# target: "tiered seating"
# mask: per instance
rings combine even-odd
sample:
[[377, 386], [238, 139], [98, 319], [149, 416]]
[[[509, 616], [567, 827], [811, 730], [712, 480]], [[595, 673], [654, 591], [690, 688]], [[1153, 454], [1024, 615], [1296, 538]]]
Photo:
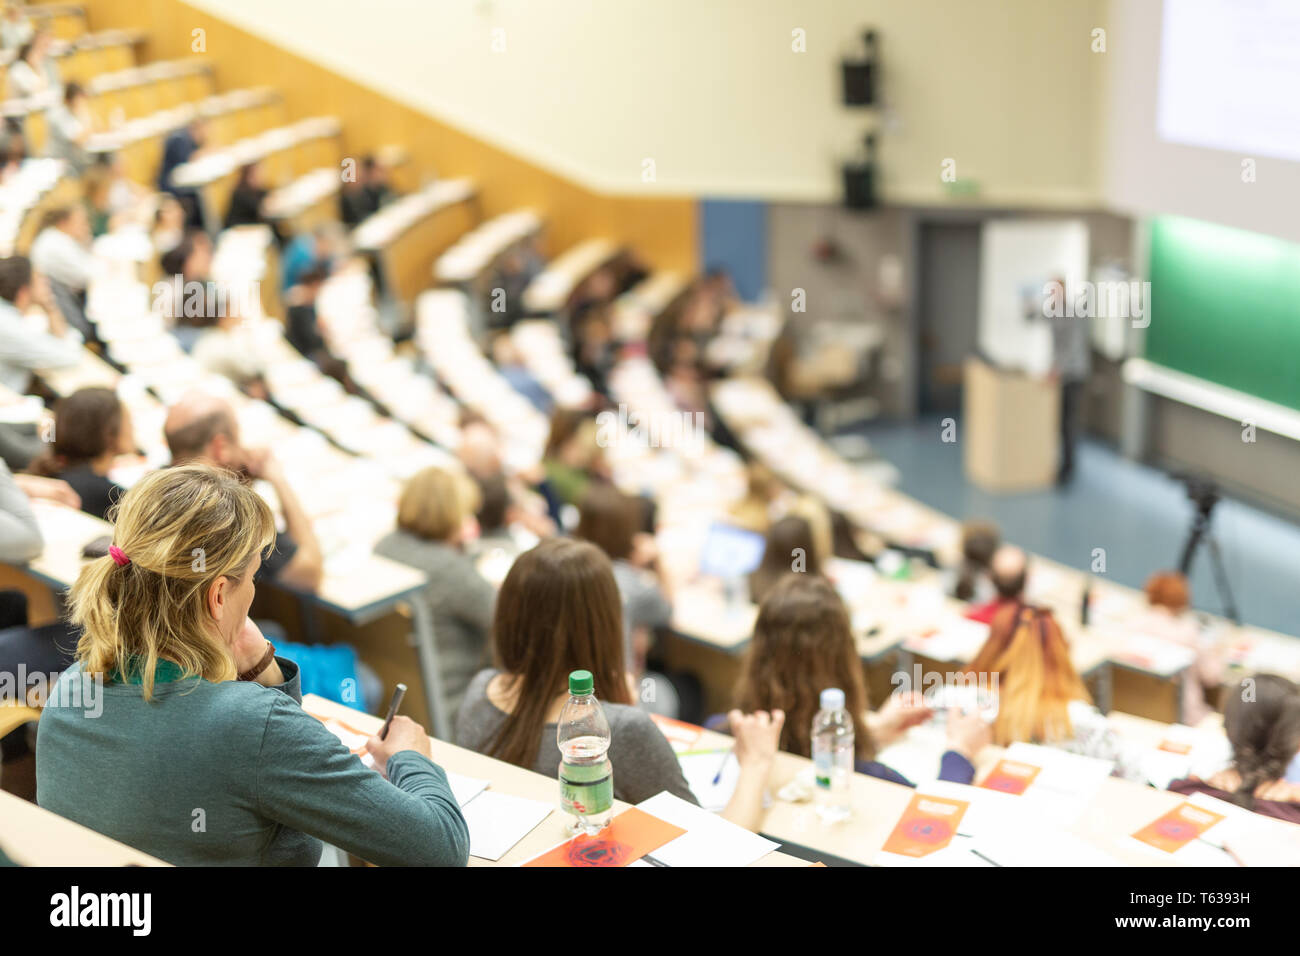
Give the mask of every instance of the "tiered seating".
[[303, 120], [241, 139], [225, 147], [212, 151], [178, 167], [172, 174], [173, 185], [200, 190], [210, 222], [220, 222], [220, 211], [226, 210], [240, 167], [255, 162], [263, 162], [270, 182], [285, 186], [297, 176], [323, 167], [338, 171], [340, 150], [340, 124], [336, 118], [324, 116]]
[[429, 272], [437, 256], [477, 221], [476, 188], [468, 178], [437, 181], [382, 208], [353, 230], [352, 241], [358, 251], [375, 256], [379, 261], [387, 291], [403, 302], [412, 302], [418, 292], [427, 286]]
[[135, 181], [153, 185], [162, 156], [163, 141], [168, 134], [186, 125], [198, 114], [209, 119], [209, 137], [213, 145], [226, 144], [277, 125], [282, 119], [283, 105], [279, 96], [273, 89], [262, 87], [211, 95], [194, 103], [187, 102], [127, 121], [113, 129], [93, 135], [86, 147], [93, 153], [115, 153], [121, 156], [128, 176]]
[[[336, 444], [356, 455], [366, 455], [380, 461], [395, 476], [404, 477], [428, 465], [447, 462], [448, 456], [416, 437], [406, 426], [383, 415], [365, 398], [347, 395], [337, 381], [321, 374], [317, 367], [294, 350], [284, 337], [282, 324], [259, 313], [245, 318], [256, 327], [257, 356], [266, 363], [268, 383], [275, 401], [329, 437]], [[213, 278], [231, 288], [255, 288], [262, 282], [271, 240], [268, 229], [237, 229], [224, 232], [213, 263]]]
[[85, 11], [80, 5], [71, 3], [25, 4], [24, 13], [39, 25], [44, 25], [57, 39], [70, 39], [85, 33], [87, 29]]
[[572, 408], [586, 407], [594, 396], [590, 381], [576, 372], [567, 354], [554, 323], [547, 320], [532, 320], [517, 323], [511, 331], [512, 338], [530, 371], [561, 406]]
[[613, 323], [613, 333], [619, 340], [630, 343], [644, 343], [647, 339], [654, 320], [664, 313], [688, 291], [691, 282], [684, 276], [673, 271], [660, 271], [649, 276], [616, 300]]
[[[81, 34], [69, 39], [58, 39], [50, 46], [50, 56], [56, 60], [60, 79], [64, 82], [77, 82], [82, 83], [100, 73], [134, 67], [134, 48], [144, 41], [143, 31], [110, 30], [91, 34]], [[17, 56], [16, 50], [0, 51], [0, 66], [9, 67]]]
[[77, 193], [76, 185], [65, 179], [66, 165], [61, 159], [26, 159], [17, 172], [0, 186], [0, 255], [6, 256], [25, 251], [30, 245], [44, 209], [70, 198]]
[[462, 403], [481, 414], [496, 427], [506, 444], [505, 457], [512, 468], [528, 468], [540, 461], [549, 429], [547, 419], [511, 387], [482, 353], [470, 333], [469, 318], [470, 303], [464, 293], [447, 290], [424, 292], [416, 303], [416, 341], [438, 378]]
[[561, 311], [585, 279], [618, 257], [623, 250], [619, 245], [606, 239], [594, 238], [579, 243], [551, 261], [546, 268], [531, 281], [524, 291], [524, 307], [529, 314], [544, 315]]
[[[85, 83], [92, 113], [101, 128], [112, 129], [122, 127], [130, 120], [144, 117], [207, 97], [214, 92], [211, 75], [211, 64], [198, 57], [183, 60], [167, 61], [96, 74]], [[23, 121], [25, 134], [37, 149], [45, 142], [45, 110], [55, 104], [60, 94], [57, 88], [37, 96], [0, 102], [0, 114], [8, 118]]]
[[486, 274], [492, 265], [514, 245], [536, 234], [542, 228], [542, 220], [538, 214], [530, 210], [521, 210], [499, 216], [485, 222], [465, 235], [438, 258], [433, 269], [434, 279], [442, 285], [469, 286]]
[[460, 444], [459, 405], [411, 357], [397, 354], [391, 337], [380, 330], [370, 277], [363, 271], [354, 269], [330, 278], [321, 288], [317, 301], [318, 320], [333, 354], [344, 357], [350, 377], [384, 407], [391, 416], [447, 449], [455, 450]]

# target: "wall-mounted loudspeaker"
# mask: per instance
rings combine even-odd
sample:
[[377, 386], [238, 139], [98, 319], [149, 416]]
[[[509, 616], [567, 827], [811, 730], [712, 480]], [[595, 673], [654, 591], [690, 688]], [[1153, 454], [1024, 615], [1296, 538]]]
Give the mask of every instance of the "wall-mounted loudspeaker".
[[876, 36], [875, 31], [867, 31], [864, 35], [865, 55], [859, 60], [846, 59], [841, 61], [843, 92], [843, 103], [847, 106], [873, 106], [876, 99], [876, 85], [878, 78]]
[[876, 168], [875, 139], [874, 135], [868, 134], [864, 139], [865, 150], [862, 157], [842, 164], [842, 172], [844, 187], [844, 204], [848, 209], [872, 209], [877, 205], [876, 194]]

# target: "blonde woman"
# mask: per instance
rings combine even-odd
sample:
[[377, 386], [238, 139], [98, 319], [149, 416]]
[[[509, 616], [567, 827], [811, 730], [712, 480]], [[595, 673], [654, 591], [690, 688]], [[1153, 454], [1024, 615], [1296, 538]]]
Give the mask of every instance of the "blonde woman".
[[204, 466], [183, 466], [151, 473], [125, 494], [118, 506], [111, 551], [85, 566], [72, 590], [72, 621], [82, 632], [74, 664], [59, 680], [38, 728], [37, 795], [42, 807], [177, 865], [316, 865], [323, 839], [372, 863], [392, 865], [465, 865], [468, 854], [468, 829], [441, 768], [431, 761], [427, 734], [411, 720], [397, 717], [384, 740], [372, 736], [366, 748], [387, 777], [368, 769], [318, 721], [301, 710], [298, 667], [276, 653], [248, 616], [261, 554], [274, 540], [273, 516], [259, 496], [227, 472]]
[[375, 553], [426, 572], [430, 579], [425, 591], [432, 616], [447, 714], [456, 715], [469, 681], [489, 660], [489, 641], [496, 591], [477, 571], [472, 557], [465, 552], [465, 545], [479, 534], [475, 517], [480, 498], [477, 486], [463, 474], [431, 466], [410, 477], [399, 498], [397, 529], [376, 543]]

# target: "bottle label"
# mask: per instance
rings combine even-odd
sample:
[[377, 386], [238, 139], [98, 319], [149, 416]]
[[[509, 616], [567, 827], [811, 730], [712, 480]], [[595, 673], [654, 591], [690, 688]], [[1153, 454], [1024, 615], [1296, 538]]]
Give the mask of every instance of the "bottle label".
[[814, 768], [816, 784], [819, 788], [829, 790], [832, 784], [832, 754], [827, 751], [821, 751], [814, 756]]
[[589, 766], [561, 764], [559, 778], [562, 808], [567, 812], [579, 816], [591, 816], [603, 813], [612, 808], [613, 800], [612, 766], [606, 761], [598, 765]]

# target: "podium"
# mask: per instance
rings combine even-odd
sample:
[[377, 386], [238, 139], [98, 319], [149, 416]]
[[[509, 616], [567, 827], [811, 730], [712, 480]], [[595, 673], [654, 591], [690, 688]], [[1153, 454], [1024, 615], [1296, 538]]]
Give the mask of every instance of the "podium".
[[1059, 463], [1060, 419], [1060, 390], [1056, 383], [1018, 371], [999, 369], [978, 358], [967, 358], [964, 369], [963, 426], [963, 453], [965, 476], [976, 486], [988, 492], [1007, 493], [1046, 489], [1054, 484]]

